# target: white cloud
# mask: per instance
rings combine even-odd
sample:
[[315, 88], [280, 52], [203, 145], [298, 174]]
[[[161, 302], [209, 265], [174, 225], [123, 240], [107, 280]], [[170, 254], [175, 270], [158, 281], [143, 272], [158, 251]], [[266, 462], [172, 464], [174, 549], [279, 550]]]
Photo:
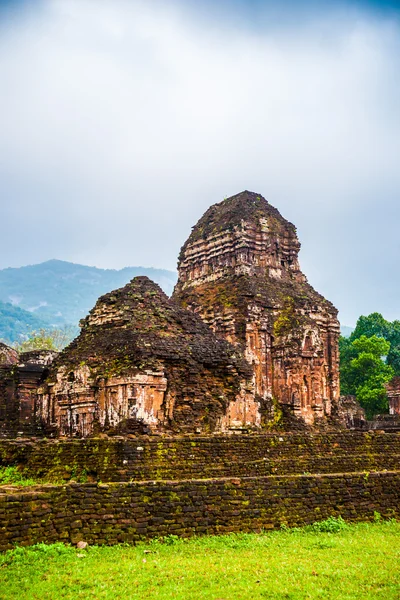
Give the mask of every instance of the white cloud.
[[245, 188], [261, 192], [298, 226], [303, 247], [302, 264], [312, 283], [341, 307], [345, 322], [352, 322], [360, 312], [382, 310], [389, 317], [400, 316], [384, 291], [381, 266], [399, 258], [398, 231], [400, 172], [397, 165], [400, 152], [399, 30], [396, 22], [379, 20], [365, 13], [332, 12], [294, 24], [252, 29], [202, 15], [171, 2], [52, 0], [25, 11], [22, 18], [3, 22], [0, 32], [0, 132], [0, 175], [6, 227], [0, 243], [1, 267], [57, 257], [100, 266], [151, 265], [173, 268], [179, 248], [193, 225], [209, 205]]

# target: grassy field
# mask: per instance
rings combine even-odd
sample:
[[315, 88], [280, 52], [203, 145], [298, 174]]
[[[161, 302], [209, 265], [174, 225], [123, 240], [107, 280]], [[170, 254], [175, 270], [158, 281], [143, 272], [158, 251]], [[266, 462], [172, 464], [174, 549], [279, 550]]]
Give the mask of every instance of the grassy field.
[[347, 526], [343, 523], [332, 520], [320, 526], [261, 534], [241, 534], [178, 540], [173, 536], [150, 543], [133, 546], [93, 547], [83, 550], [58, 544], [50, 546], [40, 545], [24, 549], [20, 548], [0, 555], [0, 599], [47, 599], [55, 600], [60, 598], [212, 600], [289, 599], [324, 598], [345, 600], [356, 599], [400, 599], [400, 524], [392, 521]]

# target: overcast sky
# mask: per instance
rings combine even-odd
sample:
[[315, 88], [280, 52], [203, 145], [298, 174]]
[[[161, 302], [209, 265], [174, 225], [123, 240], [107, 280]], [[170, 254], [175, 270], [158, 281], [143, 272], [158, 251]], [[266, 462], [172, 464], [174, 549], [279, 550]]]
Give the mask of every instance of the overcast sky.
[[262, 194], [297, 226], [302, 246], [300, 263], [311, 284], [339, 307], [342, 324], [353, 325], [359, 315], [379, 310], [389, 319], [400, 318], [400, 19], [394, 2], [304, 2], [225, 0], [204, 1], [144, 0], [53, 0], [0, 2], [0, 187], [1, 209], [0, 268], [31, 264], [55, 258], [103, 267], [150, 266], [175, 269], [178, 252], [193, 226], [210, 205], [247, 188]]

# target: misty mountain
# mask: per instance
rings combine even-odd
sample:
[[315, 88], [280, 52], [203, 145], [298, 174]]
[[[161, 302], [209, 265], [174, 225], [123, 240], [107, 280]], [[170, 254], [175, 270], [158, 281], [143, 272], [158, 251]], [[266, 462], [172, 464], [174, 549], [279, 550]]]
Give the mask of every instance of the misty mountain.
[[99, 296], [123, 286], [136, 276], [145, 275], [160, 285], [167, 295], [171, 295], [177, 276], [175, 272], [161, 269], [138, 267], [126, 267], [120, 270], [102, 269], [56, 260], [51, 260], [39, 264], [17, 268], [8, 268], [0, 270], [0, 301], [7, 304], [0, 314], [0, 337], [11, 339], [3, 333], [10, 330], [9, 320], [13, 315], [23, 329], [23, 323], [31, 330], [46, 326], [60, 327], [71, 324], [76, 326], [80, 319], [84, 317], [94, 305]]
[[15, 342], [28, 335], [32, 331], [48, 327], [48, 324], [34, 314], [28, 311], [22, 309], [9, 303], [0, 302], [0, 341], [3, 340], [9, 343]]
[[[68, 325], [77, 326], [80, 319], [84, 317], [94, 305], [99, 296], [123, 286], [135, 276], [145, 275], [160, 285], [167, 295], [171, 295], [177, 279], [176, 272], [161, 269], [138, 267], [126, 267], [120, 270], [103, 269], [57, 260], [50, 260], [44, 263], [16, 268], [8, 268], [0, 270], [0, 338], [10, 343], [21, 339], [32, 331], [52, 326], [61, 327]], [[348, 337], [355, 328], [341, 325], [341, 334]]]

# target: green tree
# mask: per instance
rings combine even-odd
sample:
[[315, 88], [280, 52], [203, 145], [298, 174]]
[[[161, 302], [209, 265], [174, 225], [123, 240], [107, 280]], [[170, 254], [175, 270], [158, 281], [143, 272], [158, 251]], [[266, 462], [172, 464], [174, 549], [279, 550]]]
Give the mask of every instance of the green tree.
[[356, 327], [349, 338], [350, 342], [360, 338], [362, 335], [369, 337], [376, 336], [384, 339], [390, 343], [390, 348], [387, 355], [387, 364], [392, 366], [396, 375], [400, 375], [400, 321], [396, 320], [392, 322], [385, 320], [383, 316], [379, 313], [373, 313], [367, 316], [360, 316], [357, 322]]
[[400, 375], [400, 320], [396, 320], [390, 323], [390, 328], [389, 335], [386, 339], [391, 342], [391, 347], [387, 357], [387, 361], [394, 369], [396, 375]]
[[18, 352], [25, 352], [35, 350], [48, 350], [59, 351], [61, 350], [72, 341], [76, 334], [76, 328], [72, 326], [66, 326], [61, 329], [47, 329], [43, 328], [37, 331], [31, 331], [28, 337], [15, 344], [14, 347]]
[[390, 343], [382, 337], [362, 335], [358, 338], [353, 340], [344, 338], [340, 340], [341, 358], [341, 385], [343, 393], [355, 395], [360, 403], [366, 411], [368, 418], [372, 418], [374, 414], [387, 411], [387, 399], [384, 384], [389, 381], [395, 374], [393, 367], [384, 361], [390, 350]]
[[390, 332], [390, 323], [384, 319], [384, 317], [379, 313], [372, 313], [367, 316], [360, 316], [357, 322], [355, 330], [351, 333], [350, 340], [353, 341], [363, 336], [370, 337], [374, 335], [389, 340]]
[[340, 336], [339, 341], [340, 363], [340, 379], [341, 393], [345, 395], [354, 395], [354, 392], [352, 382], [351, 373], [349, 372], [351, 360], [357, 356], [357, 350], [353, 347], [351, 339], [347, 337]]

